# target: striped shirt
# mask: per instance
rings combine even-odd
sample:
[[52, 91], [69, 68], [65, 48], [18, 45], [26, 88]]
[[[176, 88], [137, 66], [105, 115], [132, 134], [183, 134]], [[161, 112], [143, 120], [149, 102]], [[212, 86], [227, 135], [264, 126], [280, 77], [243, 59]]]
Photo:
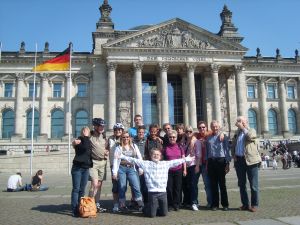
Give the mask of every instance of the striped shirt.
[[121, 157], [120, 158], [135, 164], [144, 170], [144, 175], [147, 187], [149, 192], [166, 192], [167, 181], [168, 179], [168, 174], [169, 168], [175, 167], [185, 162], [186, 160], [185, 158], [177, 159], [169, 161], [160, 161], [156, 162], [152, 161], [146, 161], [121, 155]]

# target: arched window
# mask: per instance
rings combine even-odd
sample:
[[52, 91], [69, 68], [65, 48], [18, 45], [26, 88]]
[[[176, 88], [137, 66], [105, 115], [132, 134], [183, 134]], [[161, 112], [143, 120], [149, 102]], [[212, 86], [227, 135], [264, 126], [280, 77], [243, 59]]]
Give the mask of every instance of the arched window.
[[251, 109], [248, 110], [248, 115], [249, 127], [255, 129], [257, 132], [257, 116], [255, 110]]
[[14, 111], [10, 110], [7, 110], [3, 111], [2, 116], [2, 138], [10, 138], [14, 132], [14, 126], [15, 116]]
[[82, 110], [81, 110], [77, 112], [75, 118], [75, 137], [76, 137], [80, 136], [80, 132], [82, 128], [83, 127], [88, 125], [88, 113], [86, 111]]
[[270, 134], [277, 135], [278, 133], [277, 115], [276, 111], [272, 109], [271, 108], [268, 112], [268, 122], [269, 130]]
[[290, 133], [295, 134], [297, 131], [297, 123], [296, 114], [294, 110], [293, 109], [289, 109], [288, 112], [288, 121], [289, 129]]
[[51, 138], [59, 138], [63, 137], [64, 133], [64, 114], [62, 110], [57, 109], [57, 110], [52, 111], [51, 118]]
[[[32, 109], [30, 109], [29, 111], [28, 109], [27, 116], [27, 121], [26, 136], [27, 138], [31, 138], [32, 126]], [[39, 113], [35, 108], [34, 113], [34, 129], [33, 136], [36, 137], [37, 137], [38, 134], [39, 136]]]

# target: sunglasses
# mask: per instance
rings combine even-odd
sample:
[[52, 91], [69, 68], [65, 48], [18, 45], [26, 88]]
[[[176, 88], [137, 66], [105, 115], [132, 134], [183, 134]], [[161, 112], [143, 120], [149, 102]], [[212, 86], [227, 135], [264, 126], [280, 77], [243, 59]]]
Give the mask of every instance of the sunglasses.
[[186, 133], [193, 133], [193, 131], [186, 131]]

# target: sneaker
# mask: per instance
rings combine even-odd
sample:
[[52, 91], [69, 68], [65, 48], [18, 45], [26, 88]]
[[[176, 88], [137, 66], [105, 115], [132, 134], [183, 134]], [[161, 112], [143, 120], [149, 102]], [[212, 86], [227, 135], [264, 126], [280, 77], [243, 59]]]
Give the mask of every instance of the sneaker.
[[193, 212], [194, 211], [198, 211], [199, 210], [196, 204], [193, 204], [192, 207]]
[[96, 203], [97, 212], [100, 213], [106, 212], [108, 210], [106, 209], [101, 207], [100, 204], [101, 203]]
[[114, 206], [112, 210], [114, 212], [112, 213], [116, 213], [120, 212], [119, 207], [118, 206]]
[[139, 206], [138, 210], [139, 212], [143, 212], [143, 208], [145, 208], [143, 206]]
[[212, 207], [211, 210], [213, 211], [217, 211], [217, 207]]
[[119, 211], [123, 213], [126, 213], [130, 210], [125, 206], [124, 207], [120, 207], [119, 210]]
[[228, 211], [228, 207], [223, 207], [223, 211]]

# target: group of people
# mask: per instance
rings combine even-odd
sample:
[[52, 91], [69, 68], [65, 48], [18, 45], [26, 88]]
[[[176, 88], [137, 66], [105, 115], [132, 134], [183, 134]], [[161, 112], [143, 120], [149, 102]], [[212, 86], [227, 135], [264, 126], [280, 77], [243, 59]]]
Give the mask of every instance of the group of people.
[[[105, 210], [100, 207], [100, 196], [102, 183], [106, 176], [106, 165], [109, 160], [112, 176], [113, 212], [127, 212], [126, 197], [127, 181], [131, 188], [131, 205], [149, 217], [153, 217], [157, 215], [164, 216], [171, 210], [178, 211], [182, 205], [188, 206], [195, 211], [199, 210], [198, 191], [198, 182], [201, 174], [204, 183], [207, 201], [206, 206], [216, 211], [221, 203], [224, 211], [228, 210], [229, 204], [225, 177], [230, 169], [230, 163], [233, 159], [238, 181], [242, 205], [239, 209], [255, 212], [259, 204], [258, 187], [258, 166], [261, 160], [257, 147], [255, 130], [249, 128], [247, 120], [243, 115], [237, 118], [236, 125], [238, 129], [232, 141], [231, 151], [230, 152], [229, 139], [225, 133], [221, 132], [219, 122], [214, 120], [210, 124], [210, 132], [204, 120], [197, 123], [198, 132], [194, 132], [192, 127], [178, 124], [173, 131], [171, 124], [164, 123], [162, 131], [157, 124], [151, 124], [148, 131], [143, 124], [141, 114], [134, 117], [135, 126], [130, 128], [126, 131], [124, 126], [120, 123], [116, 123], [113, 127], [113, 135], [107, 138], [104, 131], [105, 121], [100, 118], [94, 118], [92, 122], [94, 128], [91, 132], [88, 127], [83, 127], [79, 138], [73, 141], [75, 152], [72, 169], [72, 187], [71, 202], [73, 216], [78, 216], [79, 199], [84, 196], [85, 188], [90, 177], [91, 183], [89, 196], [94, 197], [99, 211]], [[251, 195], [251, 201], [248, 197], [246, 183], [247, 177], [250, 183]]]
[[7, 192], [11, 192], [28, 191], [45, 191], [49, 189], [46, 185], [42, 184], [43, 180], [43, 172], [42, 170], [38, 170], [34, 176], [32, 177], [31, 184], [25, 184], [23, 185], [21, 172], [17, 172], [16, 174], [10, 176], [8, 180], [7, 187]]

